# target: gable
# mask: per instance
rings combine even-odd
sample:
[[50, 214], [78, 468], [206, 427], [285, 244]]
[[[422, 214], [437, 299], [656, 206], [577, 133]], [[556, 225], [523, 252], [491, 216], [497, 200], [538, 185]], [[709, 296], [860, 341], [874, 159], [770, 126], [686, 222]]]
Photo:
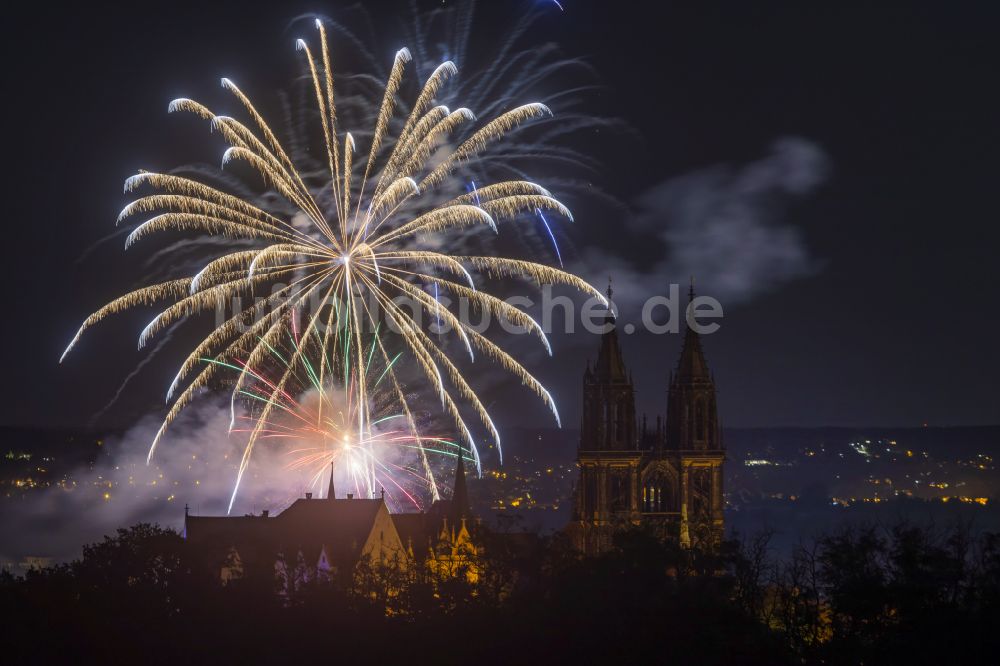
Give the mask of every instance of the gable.
[[373, 561], [388, 561], [394, 559], [403, 560], [406, 556], [406, 549], [400, 538], [399, 534], [384, 502], [381, 502], [372, 522], [369, 534], [360, 552], [361, 557], [368, 557]]

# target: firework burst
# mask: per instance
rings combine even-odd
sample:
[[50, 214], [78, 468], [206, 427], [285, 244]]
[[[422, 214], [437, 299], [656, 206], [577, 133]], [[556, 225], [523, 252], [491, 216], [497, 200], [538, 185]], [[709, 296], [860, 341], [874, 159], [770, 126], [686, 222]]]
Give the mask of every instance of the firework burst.
[[[547, 213], [572, 219], [569, 210], [548, 191], [530, 180], [507, 180], [478, 186], [471, 192], [442, 200], [441, 191], [454, 188], [460, 170], [521, 125], [552, 115], [544, 103], [527, 103], [501, 113], [474, 129], [476, 115], [468, 108], [451, 109], [435, 103], [441, 89], [458, 71], [452, 61], [443, 62], [433, 70], [404, 114], [398, 114], [400, 88], [411, 56], [405, 48], [395, 54], [363, 151], [338, 120], [334, 77], [324, 24], [317, 20], [318, 54], [302, 39], [296, 43], [304, 57], [322, 136], [325, 175], [303, 175], [250, 99], [228, 78], [221, 83], [239, 101], [249, 119], [246, 124], [185, 97], [169, 103], [170, 112], [190, 112], [206, 120], [229, 144], [222, 163], [244, 162], [260, 175], [297, 213], [290, 218], [193, 179], [171, 174], [142, 172], [126, 180], [125, 191], [152, 190], [126, 206], [118, 220], [153, 214], [130, 232], [126, 246], [158, 231], [181, 230], [240, 240], [241, 245], [208, 261], [196, 274], [144, 287], [113, 300], [86, 319], [62, 356], [66, 357], [85, 330], [109, 315], [137, 306], [172, 300], [140, 333], [140, 349], [163, 330], [193, 313], [223, 309], [239, 297], [268, 294], [221, 322], [185, 359], [167, 393], [170, 408], [148, 451], [151, 460], [168, 426], [201, 391], [212, 386], [226, 367], [239, 370], [232, 388], [235, 428], [236, 402], [256, 382], [253, 399], [262, 405], [249, 429], [230, 508], [257, 441], [268, 435], [298, 373], [311, 373], [321, 394], [336, 380], [347, 391], [352, 408], [340, 424], [323, 414], [323, 398], [318, 401], [313, 425], [322, 431], [333, 423], [352, 432], [348, 440], [360, 444], [376, 438], [371, 383], [365, 369], [373, 356], [387, 369], [382, 386], [399, 406], [401, 429], [417, 449], [428, 476], [427, 441], [420, 434], [390, 350], [377, 334], [367, 350], [364, 337], [383, 323], [390, 327], [430, 386], [479, 469], [479, 453], [460, 405], [467, 406], [489, 433], [502, 456], [499, 433], [488, 412], [439, 337], [431, 337], [418, 318], [397, 304], [398, 296], [432, 312], [471, 361], [479, 354], [496, 362], [537, 394], [559, 420], [551, 395], [521, 363], [425, 290], [443, 291], [530, 331], [552, 353], [542, 327], [523, 311], [478, 288], [473, 275], [568, 285], [607, 303], [602, 294], [574, 275], [543, 264], [505, 257], [464, 255], [451, 240], [484, 229], [496, 234], [500, 222]], [[298, 341], [275, 377], [265, 382], [254, 370], [288, 338]], [[429, 478], [433, 498], [437, 487]]]
[[[450, 437], [432, 435], [422, 426], [418, 437], [407, 428], [407, 416], [393, 391], [387, 390], [387, 377], [404, 352], [396, 353], [387, 367], [375, 362], [374, 351], [379, 339], [376, 333], [368, 345], [368, 356], [363, 365], [355, 365], [345, 377], [336, 372], [321, 385], [315, 366], [304, 352], [302, 367], [280, 392], [274, 395], [275, 381], [270, 377], [281, 376], [288, 365], [287, 359], [302, 347], [303, 341], [291, 338], [287, 349], [271, 349], [271, 354], [259, 367], [249, 368], [238, 358], [234, 364], [207, 358], [205, 363], [219, 365], [240, 373], [245, 369], [250, 379], [238, 394], [246, 403], [248, 412], [239, 414], [233, 432], [250, 434], [264, 421], [258, 440], [281, 444], [290, 459], [286, 469], [304, 472], [308, 484], [318, 491], [329, 474], [336, 476], [360, 497], [372, 497], [383, 491], [391, 506], [422, 508], [421, 498], [427, 495], [436, 496], [434, 466], [421, 464], [425, 456], [452, 459], [461, 456], [475, 465], [478, 460]], [[363, 371], [368, 388], [367, 401], [363, 406], [355, 400], [357, 378], [349, 375]], [[359, 418], [370, 418], [369, 428], [359, 436], [356, 426]], [[265, 406], [273, 407], [265, 420], [258, 415]], [[329, 358], [329, 365], [337, 365], [336, 358]]]

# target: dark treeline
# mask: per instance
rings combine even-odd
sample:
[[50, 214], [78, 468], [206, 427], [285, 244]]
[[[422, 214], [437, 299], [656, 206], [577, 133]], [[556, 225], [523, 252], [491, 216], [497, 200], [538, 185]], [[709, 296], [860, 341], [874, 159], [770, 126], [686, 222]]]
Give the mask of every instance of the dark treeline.
[[294, 663], [318, 659], [344, 663], [539, 663], [748, 663], [994, 663], [1000, 641], [1000, 537], [956, 528], [940, 532], [911, 526], [851, 528], [804, 543], [785, 561], [770, 558], [767, 534], [729, 541], [713, 553], [674, 547], [639, 531], [621, 532], [611, 553], [582, 559], [559, 537], [525, 543], [503, 534], [481, 534], [484, 547], [474, 583], [462, 574], [434, 579], [390, 572], [363, 562], [351, 585], [315, 582], [279, 595], [273, 580], [246, 578], [226, 584], [193, 562], [178, 533], [143, 523], [85, 548], [82, 557], [72, 563], [0, 579], [0, 608], [5, 632], [4, 663], [191, 663]]

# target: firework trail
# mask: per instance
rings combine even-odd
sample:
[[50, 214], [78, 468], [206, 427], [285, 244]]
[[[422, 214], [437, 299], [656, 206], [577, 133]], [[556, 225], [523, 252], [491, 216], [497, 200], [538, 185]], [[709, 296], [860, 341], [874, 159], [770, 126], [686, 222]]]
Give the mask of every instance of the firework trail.
[[[426, 10], [413, 2], [398, 23], [405, 43], [411, 47], [414, 66], [421, 80], [429, 77], [443, 60], [457, 63], [459, 70], [438, 93], [437, 103], [451, 108], [468, 107], [482, 117], [492, 117], [529, 99], [542, 97], [555, 114], [533, 120], [531, 132], [492, 146], [490, 152], [462, 165], [468, 177], [439, 185], [438, 196], [449, 198], [478, 184], [504, 178], [535, 181], [543, 174], [547, 189], [558, 188], [564, 202], [584, 201], [591, 207], [596, 203], [623, 214], [629, 211], [622, 202], [594, 187], [603, 165], [591, 155], [575, 149], [564, 141], [573, 135], [589, 144], [597, 132], [618, 136], [634, 133], [623, 120], [582, 113], [585, 98], [603, 91], [597, 71], [583, 58], [566, 56], [545, 34], [545, 18], [559, 11], [546, 3], [536, 3], [499, 27], [490, 16], [489, 47], [484, 49], [484, 33], [473, 30], [480, 3], [469, 0]], [[323, 17], [333, 34], [357, 48], [350, 54], [360, 61], [362, 71], [376, 72], [381, 81], [390, 76], [384, 60], [372, 54], [389, 50], [372, 27], [384, 23], [358, 5], [353, 12], [339, 12], [337, 17]], [[545, 256], [548, 246], [568, 242], [556, 225], [557, 219], [549, 219], [553, 226], [514, 225], [508, 233], [519, 241], [531, 256]], [[376, 112], [365, 102], [372, 96], [361, 91], [342, 105], [343, 114], [356, 113], [359, 119], [371, 118]], [[289, 114], [289, 126], [301, 127], [307, 124]], [[400, 99], [400, 108], [409, 110], [406, 99]], [[294, 21], [314, 20], [302, 15]], [[450, 247], [463, 241], [455, 237]], [[355, 79], [366, 80], [360, 73]]]
[[[559, 422], [557, 409], [548, 391], [512, 356], [424, 291], [428, 284], [530, 331], [552, 353], [542, 327], [526, 313], [477, 287], [474, 276], [568, 285], [607, 303], [602, 294], [574, 275], [546, 265], [520, 259], [455, 252], [459, 239], [487, 230], [497, 234], [499, 222], [529, 219], [544, 212], [571, 220], [570, 211], [543, 187], [524, 178], [479, 184], [473, 192], [442, 198], [441, 192], [464, 191], [472, 166], [497, 156], [486, 151], [526, 123], [551, 116], [548, 106], [534, 101], [502, 112], [487, 104], [488, 120], [472, 130], [477, 117], [468, 107], [450, 108], [435, 102], [458, 68], [448, 60], [435, 67], [401, 117], [397, 113], [400, 90], [411, 55], [406, 48], [397, 51], [362, 146], [338, 116], [338, 99], [325, 26], [317, 19], [319, 50], [298, 39], [312, 89], [325, 171], [301, 171], [253, 103], [233, 81], [223, 78], [222, 85], [243, 106], [248, 122], [215, 113], [191, 98], [173, 100], [168, 111], [192, 113], [206, 120], [229, 144], [221, 163], [244, 162], [279, 194], [284, 203], [267, 209], [248, 199], [184, 176], [143, 171], [125, 181], [125, 191], [150, 190], [123, 208], [118, 221], [153, 214], [128, 234], [127, 247], [149, 235], [167, 230], [205, 233], [220, 252], [192, 276], [164, 281], [123, 295], [87, 317], [64, 353], [64, 359], [86, 329], [112, 314], [141, 305], [172, 300], [140, 333], [140, 349], [170, 325], [200, 311], [222, 311], [238, 297], [257, 297], [252, 306], [229, 315], [189, 353], [168, 390], [169, 410], [148, 451], [151, 460], [168, 426], [200, 392], [217, 385], [225, 368], [240, 368], [231, 389], [234, 402], [257, 377], [251, 372], [287, 338], [298, 342], [265, 390], [240, 463], [230, 510], [253, 451], [298, 373], [311, 372], [322, 391], [332, 377], [341, 380], [356, 408], [347, 422], [359, 443], [374, 437], [370, 379], [360, 369], [372, 355], [387, 367], [386, 387], [401, 406], [405, 428], [426, 463], [426, 449], [387, 345], [379, 335], [366, 351], [364, 337], [383, 323], [394, 332], [429, 385], [480, 469], [479, 452], [460, 405], [467, 407], [487, 430], [502, 457], [499, 433], [488, 412], [445, 346], [449, 339], [473, 360], [477, 353], [500, 364], [540, 397]], [[419, 317], [398, 305], [398, 296], [437, 314], [449, 332], [443, 342], [426, 333]]]
[[[365, 363], [348, 369], [349, 373], [360, 372], [365, 375], [368, 388], [367, 402], [364, 409], [371, 420], [369, 430], [359, 438], [355, 425], [361, 416], [362, 405], [354, 400], [356, 376], [343, 377], [338, 369], [332, 373], [335, 377], [321, 385], [315, 366], [304, 353], [302, 369], [277, 396], [271, 394], [276, 382], [270, 377], [279, 376], [287, 364], [287, 358], [302, 346], [302, 340], [289, 340], [290, 351], [274, 348], [258, 368], [246, 368], [250, 379], [239, 394], [251, 407], [269, 405], [274, 407], [259, 435], [259, 439], [288, 444], [286, 453], [291, 459], [287, 469], [306, 471], [309, 484], [319, 491], [328, 474], [334, 474], [360, 497], [372, 497], [383, 490], [391, 507], [401, 508], [408, 505], [421, 508], [420, 497], [429, 493], [433, 499], [437, 495], [432, 467], [424, 463], [427, 456], [454, 458], [461, 455], [472, 464], [479, 464], [477, 459], [449, 437], [428, 434], [422, 427], [419, 436], [412, 434], [406, 424], [415, 415], [402, 411], [404, 407], [388, 387], [388, 375], [404, 353], [399, 351], [385, 367], [375, 361], [374, 351], [379, 342], [376, 334], [367, 345], [368, 353]], [[248, 413], [237, 417], [238, 424], [232, 431], [252, 433], [262, 421], [252, 408]], [[239, 358], [234, 365], [206, 358], [205, 363], [221, 365], [240, 373], [246, 367]], [[406, 464], [416, 458], [417, 465]]]

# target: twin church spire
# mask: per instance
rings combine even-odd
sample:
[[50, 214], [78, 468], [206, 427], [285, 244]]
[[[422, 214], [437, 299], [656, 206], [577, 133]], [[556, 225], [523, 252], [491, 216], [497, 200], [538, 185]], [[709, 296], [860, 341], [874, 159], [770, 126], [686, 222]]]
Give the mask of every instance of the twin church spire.
[[[624, 361], [615, 313], [608, 307], [595, 366], [588, 365], [584, 375], [584, 396], [581, 450], [623, 450], [639, 448], [648, 445], [637, 436], [633, 381]], [[721, 448], [721, 432], [719, 426], [714, 381], [705, 358], [700, 336], [688, 323], [685, 316], [685, 334], [675, 370], [671, 373], [668, 389], [666, 428], [656, 434], [654, 448], [689, 449]], [[695, 299], [693, 279], [689, 294], [688, 308]], [[609, 279], [607, 293], [610, 302], [614, 292]]]
[[[614, 312], [607, 312], [595, 366], [588, 365], [583, 378], [583, 407], [579, 450], [577, 457], [580, 473], [574, 492], [574, 518], [569, 529], [574, 543], [584, 552], [601, 553], [612, 547], [615, 532], [629, 525], [642, 525], [663, 538], [685, 545], [716, 546], [724, 531], [723, 465], [725, 460], [718, 417], [715, 388], [697, 331], [686, 325], [680, 356], [668, 386], [665, 428], [658, 416], [655, 436], [646, 432], [644, 416], [641, 434], [637, 432], [634, 384], [624, 362]], [[692, 285], [688, 308], [695, 299]]]

